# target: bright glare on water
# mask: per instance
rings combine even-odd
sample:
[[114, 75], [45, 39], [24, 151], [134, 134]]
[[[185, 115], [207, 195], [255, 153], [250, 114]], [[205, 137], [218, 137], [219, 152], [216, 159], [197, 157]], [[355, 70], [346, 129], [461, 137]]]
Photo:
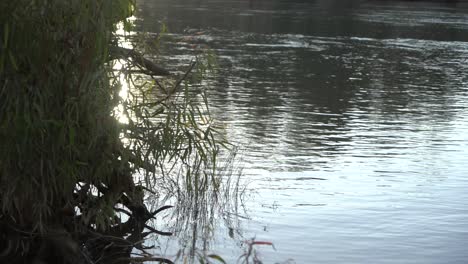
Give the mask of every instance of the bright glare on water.
[[[207, 247], [233, 264], [242, 253], [242, 241], [253, 238], [274, 243], [276, 250], [266, 246], [257, 247], [265, 263], [283, 262], [292, 259], [298, 263], [468, 263], [468, 256], [468, 16], [467, 4], [412, 3], [387, 1], [227, 0], [139, 0], [137, 19], [138, 30], [157, 34], [163, 21], [170, 31], [162, 51], [164, 64], [173, 69], [188, 64], [191, 56], [203, 49], [213, 49], [218, 57], [220, 69], [217, 75], [207, 80], [214, 117], [225, 124], [229, 140], [241, 147], [243, 180], [248, 183], [244, 205], [237, 215], [224, 215], [224, 224], [215, 227]], [[166, 249], [169, 255], [177, 249]]]

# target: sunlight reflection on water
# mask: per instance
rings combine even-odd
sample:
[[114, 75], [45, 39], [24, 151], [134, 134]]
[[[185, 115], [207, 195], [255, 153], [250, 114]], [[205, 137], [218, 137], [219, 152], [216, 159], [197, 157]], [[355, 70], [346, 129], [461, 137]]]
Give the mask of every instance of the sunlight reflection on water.
[[204, 1], [190, 2], [182, 0], [158, 3], [141, 0], [140, 30], [154, 32], [159, 19], [164, 20], [172, 30], [165, 60], [170, 65], [181, 64], [197, 52], [196, 47], [208, 47], [216, 52], [221, 66], [219, 74], [209, 79], [212, 110], [216, 118], [225, 123], [229, 138], [243, 148], [244, 180], [249, 183], [245, 201], [246, 211], [238, 221], [235, 239], [227, 236], [229, 228], [222, 225], [216, 228], [210, 242], [211, 249], [234, 264], [241, 252], [241, 241], [254, 237], [274, 243], [277, 251], [267, 248], [260, 250], [267, 264], [294, 258], [297, 263], [464, 263], [468, 258], [464, 245], [468, 234], [467, 178], [468, 132], [468, 56], [466, 10], [454, 7], [412, 5], [402, 13], [402, 4], [381, 6], [370, 3], [352, 6], [344, 10], [336, 10], [303, 1]]

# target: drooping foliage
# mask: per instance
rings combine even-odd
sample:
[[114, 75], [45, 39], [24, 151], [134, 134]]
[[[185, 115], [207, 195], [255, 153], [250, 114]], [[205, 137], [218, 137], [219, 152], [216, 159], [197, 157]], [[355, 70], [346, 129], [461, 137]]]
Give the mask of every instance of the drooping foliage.
[[[145, 224], [165, 207], [150, 211], [143, 201], [146, 191], [157, 192], [157, 180], [176, 164], [181, 164], [183, 173], [204, 176], [196, 180], [196, 189], [219, 185], [210, 170], [214, 169], [217, 149], [212, 122], [190, 97], [185, 82], [188, 72], [178, 80], [161, 83], [161, 79], [136, 78], [128, 73], [135, 69], [151, 74], [151, 62], [133, 50], [123, 55], [115, 35], [116, 25], [131, 15], [135, 7], [134, 0], [51, 0], [45, 1], [18, 0], [0, 2], [0, 107], [0, 258], [8, 258], [10, 263], [29, 263], [34, 260], [56, 263], [128, 263], [131, 250], [135, 248], [145, 251], [141, 241], [150, 233], [167, 235]], [[124, 83], [131, 82], [136, 90], [131, 101], [119, 95]], [[116, 58], [126, 59], [125, 66], [116, 74]], [[123, 124], [117, 120], [116, 108], [128, 119]], [[191, 186], [192, 179], [186, 176], [186, 185]]]
[[0, 127], [2, 151], [0, 152], [1, 166], [2, 211], [6, 212], [22, 225], [30, 225], [33, 231], [42, 229], [42, 223], [53, 217], [59, 217], [54, 209], [67, 207], [68, 201], [72, 200], [73, 190], [79, 180], [93, 182], [107, 181], [112, 172], [110, 160], [118, 139], [116, 124], [109, 114], [113, 107], [110, 87], [104, 63], [108, 58], [108, 46], [110, 42], [113, 15], [111, 5], [112, 1], [83, 1], [1, 1], [1, 23], [3, 27], [0, 68], [1, 72]]

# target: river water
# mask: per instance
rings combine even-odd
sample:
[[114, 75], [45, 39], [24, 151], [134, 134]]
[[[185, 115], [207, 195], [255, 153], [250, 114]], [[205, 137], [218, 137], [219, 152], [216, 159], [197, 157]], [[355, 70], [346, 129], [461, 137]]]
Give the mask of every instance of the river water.
[[[255, 246], [265, 263], [281, 263], [293, 259], [295, 263], [468, 263], [468, 9], [466, 4], [444, 4], [417, 2], [371, 1], [243, 0], [138, 0], [137, 30], [157, 34], [163, 22], [170, 31], [162, 50], [162, 61], [172, 70], [189, 63], [191, 56], [203, 49], [212, 49], [217, 56], [220, 67], [218, 74], [206, 81], [214, 117], [224, 123], [229, 140], [240, 146], [242, 177], [248, 184], [238, 214], [225, 214], [223, 224], [214, 226], [207, 249], [224, 257], [229, 263], [235, 263], [245, 248], [244, 240], [251, 239], [273, 242], [275, 249], [264, 245]], [[174, 254], [174, 248], [168, 247], [162, 250], [164, 254]]]

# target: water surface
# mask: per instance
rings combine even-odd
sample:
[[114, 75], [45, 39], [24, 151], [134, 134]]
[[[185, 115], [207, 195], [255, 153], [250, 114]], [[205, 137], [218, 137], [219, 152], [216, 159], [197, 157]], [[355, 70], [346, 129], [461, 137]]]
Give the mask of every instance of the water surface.
[[[223, 0], [138, 0], [137, 29], [156, 35], [163, 21], [170, 30], [163, 52], [162, 62], [174, 71], [189, 63], [191, 56], [199, 53], [200, 49], [211, 49], [217, 54], [220, 66], [219, 74], [206, 80], [214, 116], [225, 124], [228, 138], [242, 148], [243, 179], [249, 183], [242, 213], [224, 215], [221, 223], [202, 244], [234, 264], [242, 251], [242, 241], [253, 238], [274, 243], [276, 250], [266, 247], [257, 247], [265, 263], [283, 262], [291, 258], [297, 263], [468, 263], [468, 191], [468, 111], [468, 10], [465, 4], [409, 3], [389, 1]], [[176, 252], [177, 242], [161, 250], [170, 255]]]

